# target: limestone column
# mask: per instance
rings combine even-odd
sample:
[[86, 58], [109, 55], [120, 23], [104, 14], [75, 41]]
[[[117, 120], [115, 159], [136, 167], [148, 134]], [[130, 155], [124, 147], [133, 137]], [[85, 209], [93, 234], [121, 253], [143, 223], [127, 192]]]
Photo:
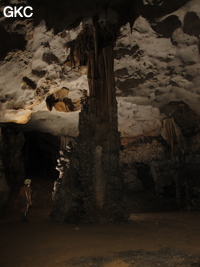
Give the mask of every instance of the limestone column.
[[120, 134], [118, 131], [118, 123], [117, 104], [115, 92], [114, 71], [114, 46], [118, 30], [117, 25], [107, 22], [101, 25], [95, 17], [92, 25], [87, 26], [80, 34], [75, 43], [80, 57], [87, 57], [88, 67], [88, 80], [90, 96], [85, 98], [83, 102], [79, 120], [79, 135], [77, 139], [77, 143], [71, 157], [70, 165], [63, 175], [61, 185], [59, 196], [59, 203], [55, 202], [54, 209], [54, 217], [57, 219], [61, 218], [71, 222], [84, 222], [125, 219], [127, 215], [123, 199], [123, 184], [119, 169]]

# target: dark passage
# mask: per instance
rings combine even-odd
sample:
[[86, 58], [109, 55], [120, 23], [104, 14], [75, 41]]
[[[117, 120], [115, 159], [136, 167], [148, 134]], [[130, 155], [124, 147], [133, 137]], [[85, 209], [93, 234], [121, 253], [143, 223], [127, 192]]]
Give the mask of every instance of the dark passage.
[[25, 161], [25, 175], [30, 176], [35, 176], [42, 177], [54, 180], [58, 178], [59, 173], [56, 169], [57, 161], [59, 154], [60, 142], [59, 138], [52, 135], [48, 133], [45, 133], [34, 131], [25, 133], [25, 141], [23, 149], [23, 153]]

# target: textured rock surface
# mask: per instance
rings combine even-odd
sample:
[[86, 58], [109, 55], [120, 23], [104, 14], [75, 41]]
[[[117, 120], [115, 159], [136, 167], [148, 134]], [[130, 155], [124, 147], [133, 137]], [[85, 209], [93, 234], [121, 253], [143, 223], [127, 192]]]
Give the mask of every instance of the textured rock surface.
[[2, 160], [2, 145], [3, 147], [2, 133], [0, 129], [0, 208], [2, 208], [7, 201], [9, 196], [9, 191], [10, 191], [6, 178], [4, 166]]
[[[171, 145], [160, 136], [163, 128], [163, 119], [172, 116], [189, 145], [189, 150], [186, 159], [191, 180], [191, 187], [199, 188], [198, 180], [199, 176], [199, 145], [200, 87], [200, 59], [199, 55], [200, 47], [199, 41], [200, 7], [198, 0], [164, 1], [148, 1], [138, 1], [138, 5], [132, 13], [124, 9], [119, 12], [121, 3], [117, 6], [112, 1], [108, 1], [110, 8], [107, 13], [112, 21], [116, 21], [116, 13], [121, 12], [128, 14], [125, 21], [120, 21], [122, 26], [115, 46], [115, 59], [114, 64], [118, 111], [119, 130], [121, 133], [123, 149], [121, 153], [121, 163], [128, 166], [125, 175], [126, 182], [130, 181], [130, 176], [135, 172], [135, 177], [131, 182], [137, 184], [140, 189], [144, 187], [134, 170], [138, 168], [134, 164], [140, 164], [150, 172], [149, 178], [153, 179], [156, 188], [160, 191], [177, 183], [177, 176], [183, 176], [180, 170], [179, 162], [171, 158]], [[53, 134], [62, 138], [68, 136], [78, 136], [78, 129], [79, 111], [69, 112], [60, 112], [54, 109], [50, 112], [46, 107], [45, 98], [63, 87], [69, 88], [69, 98], [73, 101], [79, 101], [88, 90], [87, 73], [87, 66], [79, 66], [79, 62], [71, 46], [84, 26], [91, 23], [91, 17], [99, 10], [101, 23], [105, 20], [105, 13], [102, 8], [93, 2], [76, 0], [76, 7], [74, 1], [63, 2], [63, 10], [59, 10], [58, 5], [51, 1], [44, 1], [44, 5], [49, 4], [45, 12], [38, 2], [29, 1], [34, 7], [37, 13], [33, 20], [8, 19], [0, 18], [0, 33], [3, 41], [0, 46], [2, 52], [0, 64], [0, 88], [1, 92], [0, 109], [0, 123], [14, 122], [21, 125], [20, 131], [29, 131], [36, 130]], [[69, 26], [82, 16], [85, 17], [81, 23], [77, 22], [73, 29]], [[187, 183], [183, 178], [180, 183], [183, 189]], [[167, 181], [167, 173], [172, 169], [176, 170], [171, 172]], [[194, 160], [191, 152], [196, 155]], [[180, 196], [180, 191], [175, 193]], [[182, 109], [181, 105], [187, 108]]]
[[[192, 0], [181, 7], [181, 3], [177, 5], [177, 11], [171, 3], [172, 14], [161, 16], [152, 22], [148, 17], [148, 10], [156, 10], [158, 2], [145, 2], [142, 11], [146, 13], [136, 19], [131, 32], [129, 24], [122, 26], [115, 50], [115, 69], [119, 114], [119, 129], [123, 136], [159, 135], [163, 116], [161, 109], [171, 101], [183, 101], [199, 115], [199, 106], [199, 37], [198, 28], [199, 18], [199, 8], [198, 1]], [[12, 21], [2, 18], [1, 23], [2, 30], [11, 34], [21, 34], [26, 44], [22, 47], [24, 51], [20, 51], [17, 42], [14, 50], [9, 45], [1, 44], [9, 49], [0, 65], [1, 74], [0, 87], [2, 96], [0, 118], [2, 122], [30, 123], [26, 126], [32, 125], [40, 130], [51, 132], [55, 135], [62, 133], [72, 135], [77, 135], [78, 114], [61, 114], [54, 111], [48, 115], [44, 100], [47, 95], [65, 86], [70, 88], [71, 98], [77, 100], [82, 96], [81, 90], [88, 89], [86, 75], [82, 75], [76, 66], [73, 70], [68, 62], [70, 49], [66, 47], [67, 42], [74, 40], [82, 28], [81, 24], [73, 30], [65, 30], [57, 34], [52, 30], [46, 28], [44, 20], [35, 28], [30, 20], [21, 21], [17, 19]], [[159, 6], [167, 11], [169, 7], [163, 1]], [[4, 38], [10, 43], [14, 46], [16, 41]], [[64, 120], [70, 121], [63, 128]], [[94, 5], [89, 12], [93, 12]], [[54, 128], [57, 123], [57, 132]], [[57, 119], [56, 114], [62, 118]], [[40, 119], [43, 123], [41, 127]]]

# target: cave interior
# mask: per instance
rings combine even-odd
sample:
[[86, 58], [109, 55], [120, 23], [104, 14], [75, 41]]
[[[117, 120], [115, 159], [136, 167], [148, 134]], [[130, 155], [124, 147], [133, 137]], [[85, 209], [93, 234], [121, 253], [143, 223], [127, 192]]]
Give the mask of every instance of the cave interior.
[[[54, 35], [61, 33], [65, 36], [65, 29], [69, 31], [77, 27], [84, 18], [86, 24], [73, 40], [64, 44], [70, 52], [65, 62], [72, 69], [80, 68], [87, 65], [87, 78], [89, 95], [84, 95], [79, 103], [78, 130], [76, 136], [60, 133], [56, 135], [42, 128], [30, 127], [30, 123], [1, 122], [0, 156], [1, 160], [1, 193], [0, 207], [3, 214], [14, 207], [15, 200], [17, 193], [25, 178], [32, 178], [33, 190], [33, 201], [39, 205], [50, 205], [52, 209], [52, 217], [58, 221], [79, 222], [89, 222], [93, 221], [127, 219], [131, 213], [187, 209], [197, 211], [200, 207], [200, 171], [199, 162], [200, 158], [199, 149], [199, 115], [184, 101], [167, 101], [161, 109], [164, 115], [159, 135], [121, 136], [118, 127], [118, 109], [116, 95], [114, 64], [115, 60], [124, 52], [122, 47], [116, 52], [115, 46], [119, 36], [120, 29], [126, 25], [132, 30], [135, 20], [141, 16], [149, 22], [160, 38], [170, 38], [173, 32], [181, 26], [180, 22], [175, 15], [161, 22], [154, 26], [159, 19], [177, 10], [189, 2], [185, 0], [173, 1], [96, 1], [94, 6], [90, 1], [76, 1], [84, 10], [74, 9], [74, 1], [42, 1], [30, 1], [26, 2], [33, 6], [36, 14], [33, 18], [33, 27], [40, 25], [41, 21], [45, 20], [47, 30], [53, 29]], [[10, 51], [25, 51], [27, 44], [19, 33], [17, 39], [15, 31], [11, 32], [7, 26], [3, 25], [0, 32], [3, 38], [1, 59], [2, 65]], [[191, 30], [197, 28], [200, 19], [190, 12], [185, 18], [184, 32], [194, 36], [199, 40], [199, 31]], [[28, 78], [24, 76], [23, 80], [30, 89], [35, 91], [36, 98], [42, 101], [46, 99], [48, 90], [38, 86]], [[68, 95], [61, 99], [54, 94], [51, 106], [59, 111], [63, 111], [63, 106], [69, 105]], [[44, 61], [52, 63], [58, 61], [57, 56], [43, 54]], [[46, 72], [42, 69], [32, 70], [32, 74], [42, 78]], [[130, 90], [125, 88], [122, 94], [123, 98], [130, 94]], [[129, 53], [135, 53], [139, 47], [134, 46], [129, 49]], [[145, 79], [153, 79], [154, 74], [150, 73]], [[78, 104], [70, 100], [70, 105], [74, 106]], [[137, 82], [133, 78], [132, 83], [137, 87]], [[69, 12], [67, 17], [64, 11], [64, 7]], [[64, 112], [73, 113], [72, 108]], [[157, 88], [156, 95], [162, 94]], [[43, 47], [48, 47], [44, 40]], [[193, 79], [188, 74], [187, 79]], [[140, 76], [140, 82], [145, 80]], [[171, 81], [172, 86], [177, 83]], [[123, 86], [126, 87], [126, 78]], [[2, 104], [7, 100], [2, 99]]]

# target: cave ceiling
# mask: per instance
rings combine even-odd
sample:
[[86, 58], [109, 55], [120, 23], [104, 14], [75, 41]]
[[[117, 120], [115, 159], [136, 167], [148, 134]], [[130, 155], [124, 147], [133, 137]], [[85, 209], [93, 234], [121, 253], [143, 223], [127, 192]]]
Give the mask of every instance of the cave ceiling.
[[[55, 135], [68, 135], [77, 136], [78, 132], [79, 104], [80, 99], [88, 89], [86, 66], [78, 66], [77, 61], [73, 67], [69, 61], [70, 49], [67, 44], [76, 39], [83, 27], [91, 21], [96, 14], [103, 23], [108, 20], [119, 24], [119, 35], [116, 42], [114, 67], [118, 109], [119, 130], [123, 137], [150, 136], [160, 136], [163, 118], [172, 114], [171, 106], [184, 103], [197, 120], [200, 113], [200, 60], [199, 56], [200, 48], [199, 40], [200, 36], [200, 7], [199, 0], [140, 0], [130, 1], [118, 0], [102, 1], [80, 0], [66, 1], [40, 0], [6, 1], [0, 3], [1, 16], [0, 21], [0, 34], [1, 38], [0, 51], [0, 89], [1, 93], [0, 110], [0, 123], [6, 123], [13, 122], [21, 125], [24, 131], [35, 130], [51, 133]], [[76, 106], [75, 110], [64, 110], [62, 104], [53, 107], [52, 111], [48, 110], [45, 100], [48, 95], [55, 95], [57, 91], [64, 87], [69, 88], [68, 96]], [[4, 18], [2, 14], [3, 7], [9, 5], [32, 5], [34, 12], [33, 19]]]

